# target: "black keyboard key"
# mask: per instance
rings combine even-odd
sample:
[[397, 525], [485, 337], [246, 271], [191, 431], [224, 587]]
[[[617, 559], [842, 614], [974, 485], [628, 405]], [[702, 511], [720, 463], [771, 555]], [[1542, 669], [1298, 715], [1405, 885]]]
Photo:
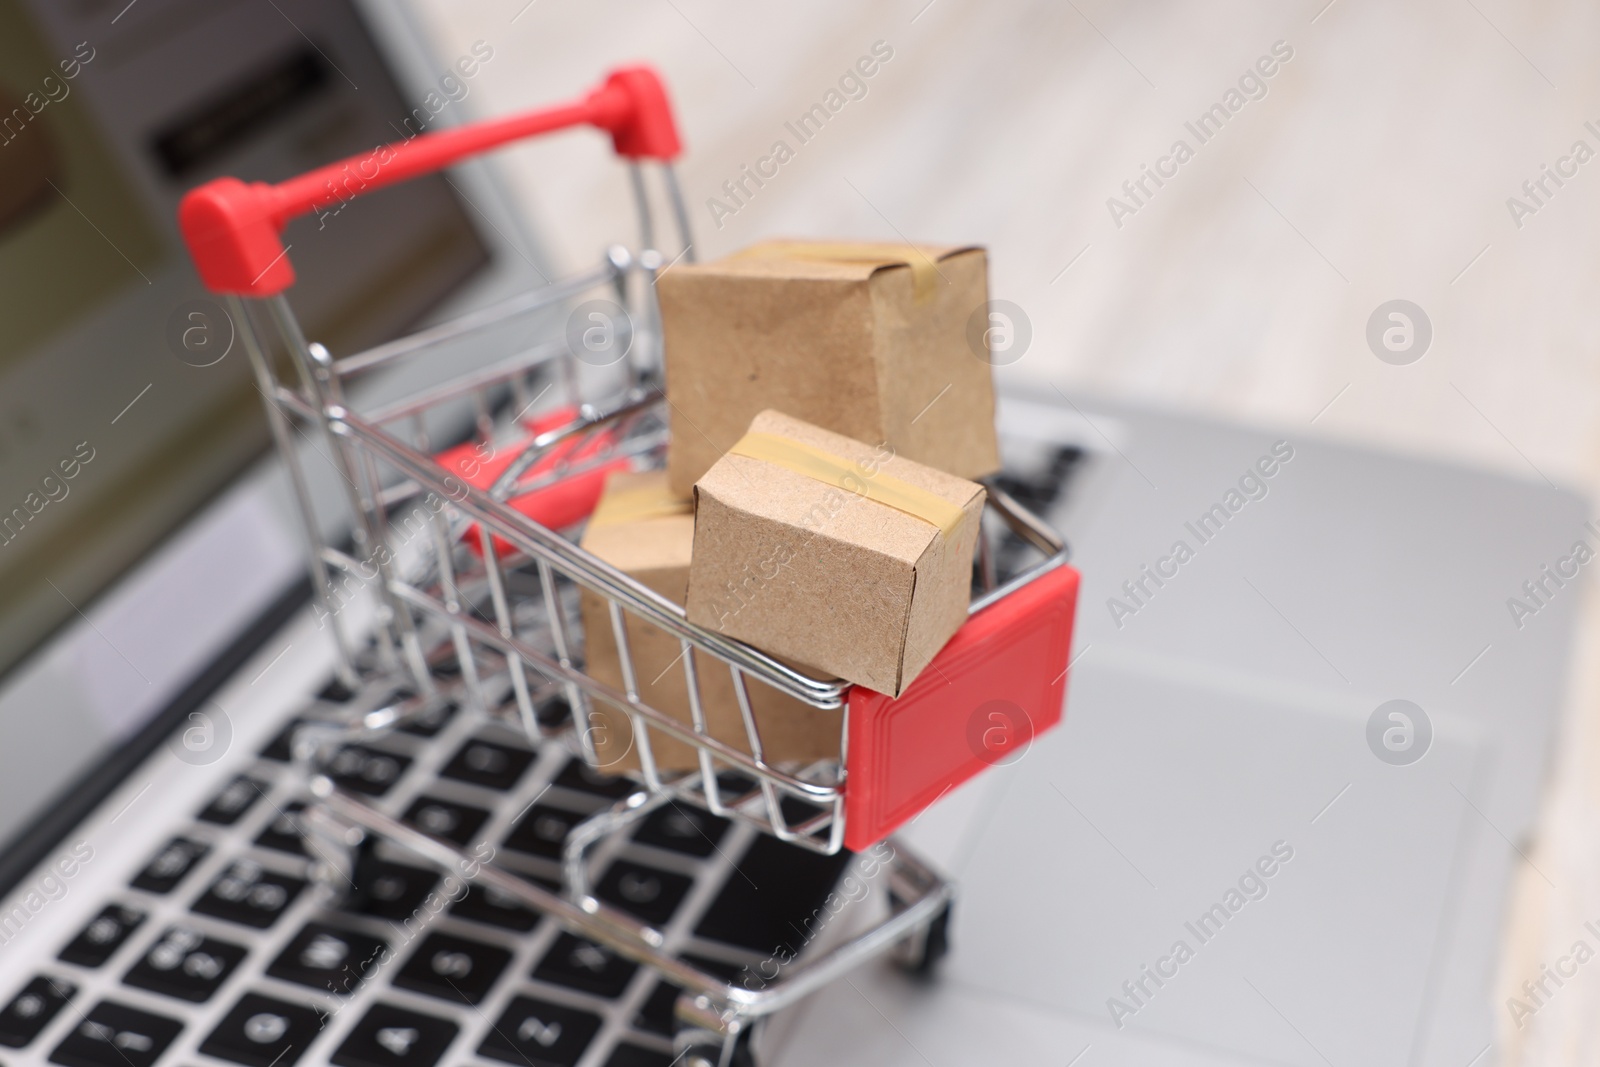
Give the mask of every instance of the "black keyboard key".
[[292, 758], [292, 742], [295, 731], [305, 722], [301, 719], [293, 719], [257, 754], [263, 759], [275, 762], [288, 763]]
[[[661, 978], [656, 984], [642, 1004], [633, 1021], [633, 1026], [640, 1031], [671, 1037], [676, 1033], [678, 1024], [675, 1014], [675, 1004], [682, 989]], [[752, 975], [741, 981], [740, 974], [747, 969], [738, 966], [685, 953], [683, 960], [710, 974], [715, 975], [732, 984], [758, 990], [761, 985], [751, 981]]]
[[760, 981], [748, 966], [716, 960], [693, 954], [685, 953], [680, 957], [684, 962], [689, 963], [701, 970], [734, 984], [742, 975], [746, 976], [738, 983], [750, 988], [757, 988]]
[[396, 987], [457, 1002], [476, 1004], [482, 1001], [511, 960], [511, 953], [499, 947], [447, 934], [433, 933], [426, 937], [416, 951], [394, 977], [393, 983]]
[[387, 953], [388, 945], [385, 940], [319, 923], [311, 923], [302, 929], [267, 969], [267, 976], [337, 994], [350, 994], [381, 964]]
[[208, 845], [187, 838], [177, 837], [164, 846], [137, 876], [130, 882], [134, 888], [157, 894], [165, 894], [175, 889], [211, 850]]
[[656, 809], [640, 825], [632, 837], [635, 842], [701, 858], [710, 857], [731, 824], [729, 820], [687, 803], [672, 801]]
[[251, 1067], [291, 1067], [301, 1056], [323, 1027], [326, 1018], [313, 1008], [255, 994], [246, 994], [199, 1047], [202, 1054]]
[[787, 827], [794, 829], [821, 815], [829, 813], [830, 809], [803, 801], [791, 796], [783, 796], [780, 801], [780, 809]]
[[328, 703], [341, 704], [347, 702], [355, 695], [355, 691], [348, 686], [336, 675], [318, 692], [317, 699]]
[[447, 702], [429, 708], [400, 728], [401, 732], [420, 737], [429, 738], [436, 736], [451, 720], [459, 708], [455, 702]]
[[642, 1004], [633, 1022], [633, 1026], [642, 1031], [670, 1037], [676, 1032], [675, 1003], [682, 989], [664, 980], [658, 980], [651, 992]]
[[428, 796], [421, 796], [414, 801], [402, 817], [402, 821], [432, 836], [442, 838], [464, 847], [470, 844], [477, 832], [489, 818], [490, 813], [484, 809]]
[[804, 933], [854, 854], [844, 850], [830, 857], [763, 835], [757, 837], [741, 858], [695, 930], [698, 936], [765, 954], [777, 953], [781, 948], [796, 954], [804, 942]]
[[355, 884], [344, 904], [345, 911], [400, 922], [414, 917], [440, 880], [436, 871], [381, 860], [364, 854], [357, 862], [354, 880]]
[[725, 803], [733, 804], [759, 792], [759, 784], [757, 780], [737, 772], [723, 771], [716, 776], [720, 799]]
[[572, 827], [585, 820], [587, 816], [544, 805], [535, 805], [525, 813], [508, 834], [503, 843], [506, 848], [559, 861], [566, 838]]
[[636, 964], [595, 943], [563, 932], [533, 971], [533, 978], [608, 998], [614, 998], [624, 991], [638, 968]]
[[63, 980], [41, 976], [29, 982], [0, 1013], [0, 1046], [22, 1048], [31, 1043], [77, 993], [77, 986]]
[[[534, 705], [535, 718], [539, 725], [548, 731], [554, 732], [571, 722], [572, 716], [569, 702], [563, 696], [549, 696]], [[514, 718], [516, 714], [516, 702], [509, 702], [500, 712]]]
[[304, 845], [304, 838], [297, 816], [304, 810], [305, 804], [293, 802], [284, 806], [255, 840], [255, 844], [261, 847], [297, 856], [307, 855]]
[[410, 757], [383, 752], [363, 746], [349, 746], [340, 750], [329, 762], [328, 775], [339, 785], [349, 791], [371, 796], [382, 796], [394, 786], [413, 762]]
[[457, 1023], [378, 1002], [371, 1008], [331, 1057], [331, 1062], [338, 1067], [434, 1067], [459, 1031]]
[[307, 885], [304, 881], [269, 871], [253, 861], [242, 859], [235, 861], [192, 907], [195, 912], [260, 929], [271, 927]]
[[230, 827], [252, 808], [269, 790], [269, 786], [265, 783], [245, 775], [240, 775], [231, 781], [196, 817], [201, 821]]
[[595, 896], [646, 922], [659, 927], [668, 923], [693, 884], [693, 878], [660, 870], [627, 860], [618, 860], [611, 865], [596, 885]]
[[629, 1043], [624, 1043], [617, 1046], [605, 1062], [604, 1067], [673, 1067], [678, 1060], [671, 1054], [649, 1049]]
[[[633, 1019], [633, 1027], [644, 1032], [670, 1037], [675, 1034], [679, 1025], [675, 1015], [676, 1000], [683, 990], [664, 979], [659, 979]], [[691, 954], [683, 954], [682, 960], [733, 985], [749, 989], [760, 989], [765, 983], [747, 968]]]
[[478, 1049], [480, 1055], [520, 1067], [575, 1067], [600, 1028], [601, 1019], [592, 1013], [519, 995], [509, 1004]]
[[626, 777], [606, 775], [594, 770], [581, 758], [573, 757], [554, 780], [554, 785], [608, 799], [618, 799], [628, 796], [642, 788]]
[[464, 897], [450, 910], [453, 916], [509, 930], [525, 933], [534, 929], [540, 920], [540, 914], [518, 903], [516, 899], [496, 889], [478, 885], [471, 885]]
[[113, 1001], [102, 1001], [94, 1007], [80, 1023], [51, 1053], [50, 1062], [70, 1067], [151, 1067], [183, 1029], [183, 1024], [177, 1020], [135, 1009]]
[[60, 952], [59, 959], [88, 969], [104, 965], [140, 926], [146, 917], [147, 913], [119, 905], [110, 905], [85, 927], [83, 931]]
[[208, 1001], [248, 953], [247, 947], [207, 937], [192, 928], [175, 926], [168, 929], [124, 977], [124, 984], [196, 1003]]
[[534, 753], [525, 749], [474, 739], [467, 742], [440, 772], [441, 777], [458, 780], [498, 791], [505, 791], [514, 787], [534, 760]]

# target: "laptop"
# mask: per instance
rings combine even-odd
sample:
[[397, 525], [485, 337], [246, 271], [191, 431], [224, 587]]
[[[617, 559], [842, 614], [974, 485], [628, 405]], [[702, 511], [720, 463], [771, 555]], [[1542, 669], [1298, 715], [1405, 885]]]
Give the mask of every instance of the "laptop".
[[[494, 55], [432, 56], [402, 4], [18, 3], [0, 4], [8, 87], [22, 102], [0, 152], [31, 151], [4, 195], [0, 248], [11, 281], [8, 319], [37, 325], [7, 338], [5, 501], [15, 502], [0, 561], [0, 1064], [552, 1063], [594, 1067], [672, 1063], [672, 987], [504, 898], [452, 885], [402, 855], [379, 852], [336, 903], [313, 891], [286, 756], [293, 721], [347, 701], [307, 594], [291, 493], [276, 469], [247, 369], [185, 259], [171, 220], [182, 191], [221, 172], [272, 180], [384, 140], [473, 118], [470, 70]], [[1019, 757], [939, 801], [906, 834], [961, 881], [952, 953], [932, 984], [870, 965], [791, 1012], [758, 1048], [765, 1062], [1277, 1062], [1467, 1063], [1488, 1044], [1495, 942], [1517, 842], [1527, 832], [1555, 717], [1575, 597], [1551, 596], [1525, 627], [1506, 632], [1504, 600], [1579, 537], [1583, 503], [1542, 486], [1079, 398], [1056, 405], [1010, 396], [1001, 405], [1009, 490], [1070, 535], [1085, 578], [1068, 720]], [[348, 351], [556, 277], [486, 165], [385, 192], [289, 230], [302, 280], [290, 297], [314, 334]], [[621, 789], [553, 745], [535, 746], [446, 705], [380, 746], [349, 753], [339, 772], [416, 823], [493, 842], [511, 870], [554, 881], [564, 833]], [[644, 887], [674, 950], [731, 976], [760, 965], [773, 922], [803, 922], [839, 878], [844, 860], [780, 850], [749, 829], [682, 807], [653, 818], [604, 857], [597, 892], [620, 900]], [[388, 963], [345, 991], [327, 978], [381, 951]]]
[[[875, 972], [824, 992], [808, 1009], [786, 1063], [1316, 1064], [1484, 1065], [1496, 1062], [1492, 1041], [1517, 1023], [1492, 993], [1513, 873], [1525, 864], [1562, 702], [1578, 589], [1544, 576], [1573, 568], [1576, 544], [1594, 544], [1586, 501], [1545, 484], [1331, 443], [1290, 427], [1253, 429], [1078, 397], [1063, 406], [1012, 395], [1000, 408], [1013, 471], [1040, 470], [1064, 439], [1076, 437], [1089, 457], [1051, 517], [1072, 544], [1083, 579], [1066, 721], [1019, 757], [929, 809], [905, 836], [958, 882], [951, 951], [938, 982], [916, 990]], [[1534, 615], [1509, 610], [1511, 598], [1529, 606], [1528, 581], [1541, 601]]]

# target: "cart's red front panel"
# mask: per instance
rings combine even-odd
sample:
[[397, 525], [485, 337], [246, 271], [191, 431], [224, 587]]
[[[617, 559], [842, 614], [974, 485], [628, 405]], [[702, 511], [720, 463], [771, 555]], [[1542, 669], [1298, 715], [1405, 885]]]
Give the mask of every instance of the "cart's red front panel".
[[1063, 707], [1079, 578], [1076, 569], [1063, 564], [972, 616], [898, 700], [860, 687], [852, 688], [849, 700], [848, 775], [845, 793], [846, 847], [855, 851], [871, 846], [914, 817], [940, 795], [988, 767], [1017, 759], [1036, 735], [1059, 723]]

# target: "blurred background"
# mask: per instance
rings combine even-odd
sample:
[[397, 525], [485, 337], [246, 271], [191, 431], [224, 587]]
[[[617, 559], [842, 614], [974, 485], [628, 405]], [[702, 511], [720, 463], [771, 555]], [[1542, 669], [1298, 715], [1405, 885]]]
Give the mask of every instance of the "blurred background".
[[[1019, 306], [1032, 333], [1025, 352], [996, 373], [1031, 389], [1105, 395], [1491, 468], [1595, 495], [1600, 488], [1600, 320], [1589, 313], [1597, 272], [1592, 239], [1600, 224], [1600, 92], [1592, 56], [1600, 15], [1592, 5], [1497, 0], [1165, 3], [1094, 0], [997, 5], [958, 0], [787, 5], [668, 0], [654, 4], [436, 0], [425, 6], [446, 55], [486, 40], [496, 51], [472, 89], [471, 104], [485, 115], [560, 97], [608, 64], [643, 58], [661, 67], [676, 98], [687, 146], [681, 172], [703, 258], [780, 234], [988, 245], [992, 296]], [[1598, 620], [1586, 607], [1568, 713], [1537, 840], [1515, 843], [1550, 880], [1526, 866], [1506, 924], [1506, 992], [1569, 946], [1571, 929], [1600, 915], [1600, 794], [1595, 787]], [[568, 268], [592, 259], [628, 190], [598, 141], [569, 138], [513, 150], [508, 159], [519, 198]], [[1521, 1031], [1506, 1025], [1504, 1063], [1573, 1063], [1593, 1055], [1600, 1017], [1600, 981], [1586, 971]], [[1425, 313], [1432, 339], [1421, 358], [1401, 366], [1378, 359], [1368, 340], [1369, 318], [1388, 301], [1409, 300]], [[893, 56], [804, 144], [788, 129], [876, 46]], [[773, 177], [738, 204], [724, 188], [783, 140], [795, 151]], [[1203, 143], [1190, 128], [1217, 103], [1239, 105]], [[1179, 165], [1172, 152], [1181, 139], [1194, 153]]]

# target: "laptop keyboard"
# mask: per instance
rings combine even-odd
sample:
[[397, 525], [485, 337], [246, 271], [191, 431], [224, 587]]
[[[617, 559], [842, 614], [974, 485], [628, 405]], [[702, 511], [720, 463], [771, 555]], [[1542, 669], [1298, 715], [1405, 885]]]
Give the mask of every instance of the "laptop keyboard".
[[[64, 944], [52, 968], [0, 985], [0, 1049], [25, 1049], [35, 1060], [75, 1067], [226, 1064], [262, 1067], [331, 1063], [349, 1067], [417, 1067], [494, 1062], [534, 1067], [664, 1067], [672, 1062], [672, 1009], [677, 990], [646, 969], [564, 929], [501, 893], [464, 883], [382, 844], [360, 853], [343, 899], [329, 900], [309, 879], [310, 849], [293, 817], [300, 810], [285, 731], [192, 817], [151, 833], [158, 845], [120, 893]], [[446, 707], [413, 729], [337, 752], [330, 776], [409, 825], [552, 888], [559, 883], [561, 847], [575, 824], [633, 790], [628, 781], [599, 775], [554, 742], [533, 749], [515, 732]], [[639, 823], [627, 839], [603, 842], [594, 852], [595, 896], [663, 930], [668, 951], [729, 978], [756, 970], [783, 943], [795, 951], [849, 857], [819, 857], [688, 805], [668, 803]]]

